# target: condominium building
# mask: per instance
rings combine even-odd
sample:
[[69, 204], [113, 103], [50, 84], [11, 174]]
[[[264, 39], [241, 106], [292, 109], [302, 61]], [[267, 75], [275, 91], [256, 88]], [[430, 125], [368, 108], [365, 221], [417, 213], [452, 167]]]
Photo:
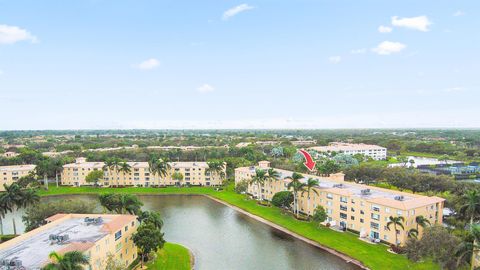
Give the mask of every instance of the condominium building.
[[[431, 224], [441, 224], [444, 199], [435, 196], [431, 197], [391, 190], [344, 181], [344, 174], [339, 173], [324, 177], [312, 175], [306, 175], [299, 181], [306, 182], [309, 177], [319, 180], [319, 184], [313, 188], [309, 195], [305, 192], [299, 194], [299, 211], [312, 216], [315, 208], [320, 205], [326, 210], [328, 217], [326, 222], [333, 227], [343, 230], [348, 229], [359, 233], [361, 238], [369, 238], [373, 240], [380, 240], [390, 243], [395, 243], [396, 237], [399, 244], [405, 243], [410, 229], [416, 228], [415, 218], [420, 215], [428, 219]], [[255, 184], [249, 184], [247, 192], [254, 197], [270, 201], [275, 193], [288, 190], [289, 178], [294, 172], [279, 169], [275, 169], [280, 175], [279, 179], [267, 181], [259, 187]], [[261, 161], [258, 166], [236, 168], [235, 173], [235, 182], [237, 183], [243, 180], [249, 180], [254, 176], [257, 169], [267, 170], [271, 167], [268, 161]], [[392, 225], [389, 229], [387, 225], [390, 216], [395, 217], [400, 216], [404, 218], [404, 229], [395, 232]], [[420, 233], [420, 237], [423, 229], [420, 227]]]
[[106, 262], [109, 256], [127, 268], [137, 257], [137, 249], [131, 238], [132, 234], [137, 231], [138, 223], [135, 215], [85, 214], [58, 214], [46, 219], [47, 224], [19, 236], [0, 245], [0, 267], [11, 267], [6, 269], [30, 269], [35, 270], [40, 269], [50, 262], [49, 254], [53, 252], [61, 254], [72, 251], [78, 251], [88, 256], [90, 263], [85, 269], [98, 270], [106, 269]]
[[382, 160], [386, 159], [387, 155], [387, 149], [383, 147], [375, 145], [361, 144], [355, 144], [338, 142], [334, 142], [329, 144], [328, 146], [319, 146], [307, 148], [321, 153], [328, 152], [333, 152], [346, 154], [350, 155], [354, 155], [359, 154], [373, 158], [375, 160]]
[[[85, 181], [85, 177], [92, 171], [97, 170], [104, 170], [104, 178], [100, 180], [99, 184], [103, 186], [137, 186], [141, 187], [160, 186], [178, 186], [183, 185], [206, 186], [216, 186], [222, 184], [222, 178], [220, 174], [207, 171], [209, 167], [207, 162], [169, 162], [170, 168], [165, 176], [151, 173], [148, 162], [127, 162], [131, 170], [126, 172], [118, 169], [104, 168], [105, 163], [101, 162], [87, 162], [85, 158], [77, 158], [76, 162], [71, 164], [67, 164], [63, 166], [61, 181], [62, 185], [80, 186], [93, 184]], [[174, 173], [181, 174], [183, 179], [174, 179]], [[224, 166], [224, 173], [226, 173], [226, 166]]]
[[24, 176], [26, 176], [32, 172], [34, 172], [36, 167], [35, 165], [14, 165], [12, 166], [0, 166], [0, 192], [5, 190], [3, 185], [5, 184], [10, 185], [15, 182], [19, 179]]

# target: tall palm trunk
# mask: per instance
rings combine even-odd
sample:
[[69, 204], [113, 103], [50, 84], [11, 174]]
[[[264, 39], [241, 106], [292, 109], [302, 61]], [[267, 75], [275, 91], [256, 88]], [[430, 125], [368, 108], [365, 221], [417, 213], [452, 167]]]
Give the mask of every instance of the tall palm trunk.
[[310, 196], [307, 196], [307, 216], [311, 215], [310, 214]]
[[12, 221], [13, 225], [14, 235], [18, 235], [17, 234], [16, 226], [15, 217], [12, 217]]
[[[475, 262], [475, 249], [476, 241], [475, 237], [474, 237], [472, 245], [472, 252], [470, 264], [470, 269], [473, 270], [476, 268], [474, 266]], [[471, 215], [470, 220], [470, 230], [472, 230], [474, 222], [473, 215]]]
[[394, 228], [395, 240], [395, 245], [398, 245], [398, 240], [397, 229], [396, 224], [394, 224]]
[[59, 186], [58, 172], [55, 172], [56, 187], [58, 188]]
[[3, 226], [2, 218], [0, 218], [0, 235], [3, 236], [4, 235]]
[[48, 189], [48, 182], [47, 178], [48, 178], [47, 174], [44, 174], [44, 184], [47, 191]]

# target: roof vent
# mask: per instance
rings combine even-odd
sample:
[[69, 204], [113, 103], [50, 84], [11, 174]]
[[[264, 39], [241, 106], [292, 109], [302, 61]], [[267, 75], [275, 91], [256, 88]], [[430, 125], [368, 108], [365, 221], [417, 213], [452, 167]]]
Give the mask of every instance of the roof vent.
[[345, 185], [343, 184], [334, 184], [333, 187], [336, 188], [345, 188]]
[[103, 221], [102, 217], [94, 218], [86, 217], [85, 216], [84, 221], [88, 227], [88, 225], [99, 225], [103, 223]]
[[361, 195], [370, 195], [371, 193], [370, 189], [365, 189], [361, 190]]
[[50, 242], [51, 240], [51, 244], [62, 244], [68, 241], [69, 239], [69, 235], [67, 234], [62, 235], [56, 234], [50, 234], [49, 237]]
[[400, 195], [399, 196], [395, 196], [394, 199], [400, 201], [404, 201], [405, 197], [404, 199], [404, 196]]
[[[2, 269], [23, 269], [22, 266], [22, 261], [17, 259], [19, 257], [15, 257], [11, 259], [5, 259], [1, 261], [0, 262], [0, 266], [2, 266], [1, 270]], [[3, 268], [4, 267], [6, 268]]]

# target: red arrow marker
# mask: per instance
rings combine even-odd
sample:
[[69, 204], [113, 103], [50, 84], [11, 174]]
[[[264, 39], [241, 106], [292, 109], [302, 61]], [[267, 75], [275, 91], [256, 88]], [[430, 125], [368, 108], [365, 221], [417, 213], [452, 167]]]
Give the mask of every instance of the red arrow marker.
[[304, 164], [310, 171], [313, 171], [316, 164], [316, 162], [314, 162], [310, 154], [306, 151], [302, 149], [298, 151], [305, 157], [306, 161]]

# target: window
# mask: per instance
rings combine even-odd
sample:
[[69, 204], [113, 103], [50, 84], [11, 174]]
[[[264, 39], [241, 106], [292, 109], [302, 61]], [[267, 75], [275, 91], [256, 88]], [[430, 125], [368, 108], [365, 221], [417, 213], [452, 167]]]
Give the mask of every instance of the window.
[[379, 228], [379, 224], [377, 223], [371, 222], [370, 226], [371, 226], [372, 229], [378, 230]]
[[343, 219], [347, 219], [347, 214], [343, 213], [340, 213], [340, 218]]
[[390, 208], [385, 208], [385, 212], [388, 213], [390, 213]]
[[355, 220], [355, 217], [353, 216], [351, 216], [351, 220]]
[[334, 196], [330, 193], [326, 193], [328, 194], [326, 195], [328, 199], [332, 199], [333, 197]]
[[351, 208], [351, 212], [355, 212], [355, 210], [352, 206]]
[[121, 238], [122, 236], [122, 231], [121, 230], [115, 233], [115, 240], [117, 240]]
[[397, 214], [398, 216], [402, 216], [403, 212], [401, 210], [397, 210]]
[[360, 210], [360, 214], [362, 214], [363, 216], [364, 212], [363, 210], [362, 210]]
[[120, 251], [122, 247], [122, 243], [121, 242], [117, 244], [116, 245], [116, 252]]
[[378, 214], [376, 214], [372, 213], [371, 216], [371, 218], [375, 220], [379, 220], [380, 219], [380, 215]]
[[380, 211], [380, 207], [376, 205], [372, 205], [372, 210], [378, 212]]
[[360, 221], [360, 223], [364, 223], [364, 219], [361, 218]]
[[128, 230], [128, 226], [129, 225], [125, 226], [125, 232], [129, 231]]
[[343, 205], [340, 205], [340, 210], [345, 211], [347, 211], [348, 207]]
[[347, 201], [348, 201], [346, 197], [340, 197], [340, 202], [347, 203]]

